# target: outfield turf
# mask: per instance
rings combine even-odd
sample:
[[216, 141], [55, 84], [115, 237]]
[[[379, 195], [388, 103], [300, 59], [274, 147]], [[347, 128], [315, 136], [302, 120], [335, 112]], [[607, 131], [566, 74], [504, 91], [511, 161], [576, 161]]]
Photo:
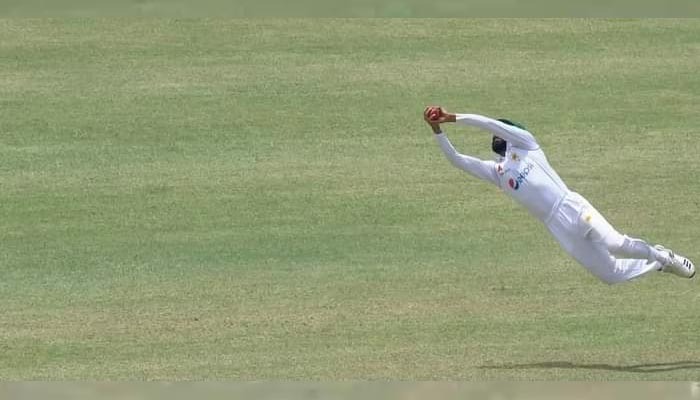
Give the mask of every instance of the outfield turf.
[[[692, 380], [700, 374], [700, 290], [698, 283], [661, 274], [612, 288], [598, 281], [562, 252], [543, 226], [496, 189], [453, 169], [441, 154], [420, 114], [426, 104], [442, 104], [450, 110], [512, 118], [529, 126], [568, 185], [586, 196], [621, 231], [663, 243], [700, 262], [698, 212], [700, 134], [700, 20], [230, 20], [100, 19], [9, 20], [0, 20], [0, 352], [0, 379], [490, 379], [573, 379]], [[490, 136], [474, 129], [448, 129], [458, 149], [487, 158]]]
[[1, 0], [0, 5], [0, 15], [9, 16], [55, 17], [104, 15], [111, 16], [149, 16], [194, 17], [224, 16], [231, 17], [383, 17], [493, 17], [497, 16], [520, 17], [560, 17], [564, 16], [593, 17], [700, 17], [700, 3], [696, 0], [611, 0], [599, 1], [530, 0], [314, 0], [99, 0]]

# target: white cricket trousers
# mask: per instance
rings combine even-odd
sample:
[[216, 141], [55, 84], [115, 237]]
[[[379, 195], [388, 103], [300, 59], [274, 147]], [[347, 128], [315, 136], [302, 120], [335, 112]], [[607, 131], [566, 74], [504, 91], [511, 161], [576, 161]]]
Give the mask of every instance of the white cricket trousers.
[[568, 253], [595, 276], [609, 284], [621, 283], [641, 276], [651, 271], [659, 269], [661, 265], [658, 261], [654, 260], [649, 246], [646, 242], [620, 234], [587, 200], [577, 193], [571, 191], [561, 202], [545, 224], [553, 236]]

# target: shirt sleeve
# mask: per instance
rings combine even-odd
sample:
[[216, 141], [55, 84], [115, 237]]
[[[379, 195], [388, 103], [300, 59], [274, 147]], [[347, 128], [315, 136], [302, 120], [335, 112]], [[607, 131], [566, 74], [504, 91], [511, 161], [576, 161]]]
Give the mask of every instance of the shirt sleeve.
[[441, 132], [441, 134], [434, 135], [442, 151], [446, 157], [454, 166], [467, 172], [475, 177], [494, 184], [498, 186], [499, 182], [498, 176], [496, 170], [496, 163], [493, 161], [486, 161], [457, 152], [445, 134]]
[[516, 147], [526, 150], [537, 150], [539, 145], [533, 135], [528, 131], [485, 116], [473, 114], [456, 114], [456, 124], [472, 126], [487, 130], [509, 142]]

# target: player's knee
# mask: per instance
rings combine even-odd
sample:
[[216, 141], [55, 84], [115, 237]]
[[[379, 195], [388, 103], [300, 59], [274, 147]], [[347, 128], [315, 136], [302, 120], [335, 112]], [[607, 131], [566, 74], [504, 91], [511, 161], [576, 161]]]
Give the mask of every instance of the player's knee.
[[609, 263], [605, 263], [604, 268], [599, 269], [597, 276], [600, 280], [609, 285], [615, 285], [619, 284], [624, 283], [630, 280], [630, 275], [625, 263], [621, 263], [611, 258]]
[[626, 280], [624, 272], [617, 269], [617, 264], [614, 258], [611, 257], [603, 259], [599, 259], [594, 262], [590, 259], [588, 263], [581, 263], [601, 281], [609, 285], [614, 285], [625, 282]]
[[600, 281], [610, 286], [619, 284], [625, 282], [626, 280], [625, 276], [615, 269], [608, 265], [600, 265], [599, 268], [591, 269], [590, 267], [589, 269]]
[[608, 232], [604, 235], [600, 232], [593, 229], [590, 234], [589, 238], [595, 242], [600, 243], [612, 254], [618, 254], [623, 253], [627, 245], [628, 241], [626, 237], [616, 232]]
[[608, 249], [612, 254], [617, 254], [622, 253], [626, 246], [626, 241], [624, 237], [618, 237], [615, 235], [609, 235], [608, 237], [603, 239], [603, 242]]

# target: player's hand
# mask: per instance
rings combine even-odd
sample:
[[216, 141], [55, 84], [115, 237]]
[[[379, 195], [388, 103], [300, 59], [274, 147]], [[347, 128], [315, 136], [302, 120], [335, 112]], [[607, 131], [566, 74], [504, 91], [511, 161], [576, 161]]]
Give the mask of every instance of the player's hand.
[[456, 116], [447, 112], [444, 108], [437, 106], [430, 106], [425, 108], [424, 117], [429, 124], [437, 123], [438, 124], [449, 122], [455, 122]]
[[425, 108], [424, 113], [424, 119], [427, 123], [432, 125], [436, 123], [439, 124], [440, 111], [440, 107], [434, 106], [429, 106]]
[[423, 115], [425, 122], [432, 128], [433, 132], [437, 134], [441, 132], [439, 120], [439, 107], [429, 106], [425, 108]]

